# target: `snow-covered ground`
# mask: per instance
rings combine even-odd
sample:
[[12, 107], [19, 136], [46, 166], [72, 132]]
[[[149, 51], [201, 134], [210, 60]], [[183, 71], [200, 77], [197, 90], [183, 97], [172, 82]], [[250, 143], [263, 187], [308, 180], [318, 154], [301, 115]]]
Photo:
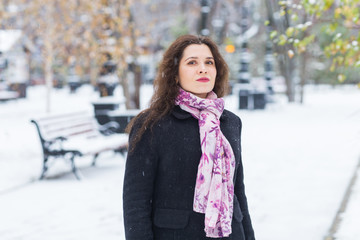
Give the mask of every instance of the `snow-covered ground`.
[[[257, 111], [237, 110], [238, 98], [234, 96], [226, 97], [226, 107], [240, 116], [243, 122], [243, 133], [242, 140], [246, 187], [250, 209], [257, 238], [263, 240], [322, 240], [331, 225], [360, 157], [360, 90], [350, 86], [333, 89], [327, 86], [311, 87], [306, 88], [305, 104], [287, 104], [283, 96], [277, 96], [275, 104], [268, 104], [266, 110]], [[41, 171], [42, 158], [40, 144], [35, 128], [30, 122], [31, 118], [45, 114], [45, 87], [40, 86], [28, 88], [28, 98], [0, 104], [0, 240], [33, 240], [124, 239], [122, 220], [122, 187], [124, 167], [124, 160], [122, 156], [109, 153], [100, 156], [97, 167], [90, 167], [91, 158], [77, 159], [83, 179], [78, 182], [71, 173], [69, 165], [61, 161], [54, 162], [46, 180], [37, 181]], [[52, 112], [66, 112], [80, 110], [92, 111], [91, 102], [98, 100], [98, 94], [90, 87], [84, 86], [75, 94], [69, 94], [69, 89], [53, 90], [52, 97]], [[337, 236], [338, 240], [360, 240], [358, 225], [360, 221], [360, 179], [354, 186], [348, 207], [344, 214]], [[151, 95], [151, 86], [143, 86], [142, 91], [142, 107], [145, 107]], [[122, 92], [118, 90], [115, 94], [119, 98]]]

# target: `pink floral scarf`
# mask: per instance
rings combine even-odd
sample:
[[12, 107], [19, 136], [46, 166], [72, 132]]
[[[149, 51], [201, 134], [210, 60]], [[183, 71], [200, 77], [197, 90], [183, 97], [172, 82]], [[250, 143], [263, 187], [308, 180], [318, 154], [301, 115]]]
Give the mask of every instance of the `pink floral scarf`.
[[233, 211], [233, 201], [234, 189], [233, 180], [235, 165], [235, 158], [230, 144], [221, 131], [219, 119], [224, 109], [224, 100], [220, 98], [213, 92], [209, 93], [206, 99], [200, 98], [180, 88], [179, 94], [175, 100], [175, 104], [180, 106], [180, 108], [190, 113], [197, 119], [199, 123], [201, 146], [202, 154], [198, 168], [193, 207], [193, 211], [201, 213], [205, 213], [205, 231], [207, 237], [217, 238], [229, 236], [232, 232], [231, 227]]

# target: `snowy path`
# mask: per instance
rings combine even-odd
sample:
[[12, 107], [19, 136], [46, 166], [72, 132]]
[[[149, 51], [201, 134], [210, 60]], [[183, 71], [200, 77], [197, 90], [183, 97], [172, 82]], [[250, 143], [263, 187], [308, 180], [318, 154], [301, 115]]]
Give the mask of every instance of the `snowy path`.
[[[329, 229], [360, 156], [360, 91], [352, 86], [339, 89], [321, 88], [307, 88], [305, 105], [288, 104], [280, 97], [275, 104], [269, 105], [265, 111], [237, 111], [237, 97], [231, 96], [226, 99], [226, 107], [241, 116], [243, 123], [243, 156], [247, 193], [257, 239], [266, 240], [322, 240]], [[103, 239], [107, 240], [124, 239], [123, 235], [121, 198], [124, 164], [124, 159], [119, 155], [106, 154], [99, 159], [97, 168], [89, 167], [91, 159], [80, 159], [79, 164], [84, 179], [78, 182], [69, 171], [69, 166], [58, 162], [49, 173], [53, 177], [43, 181], [33, 181], [39, 176], [41, 168], [41, 151], [35, 129], [29, 122], [30, 118], [44, 113], [45, 106], [43, 102], [44, 88], [30, 88], [28, 99], [0, 104], [0, 240], [42, 240]], [[337, 236], [338, 240], [360, 240], [358, 228], [360, 220], [360, 183], [359, 176], [351, 197]], [[53, 109], [60, 112], [81, 109], [92, 110], [90, 102], [98, 97], [90, 88], [84, 87], [75, 95], [69, 95], [65, 89], [54, 92]], [[150, 92], [149, 88], [144, 87], [141, 91]], [[141, 101], [144, 107], [148, 98]], [[141, 94], [148, 97], [152, 94]]]
[[0, 239], [4, 240], [9, 239], [40, 240], [40, 239], [53, 240], [107, 239], [111, 240], [120, 239], [123, 234], [122, 218], [121, 195], [123, 177], [124, 159], [118, 155], [109, 159], [100, 159], [98, 167], [94, 168], [82, 168], [81, 172], [83, 176], [83, 181], [77, 181], [71, 173], [63, 175], [60, 177], [39, 182], [24, 186], [20, 189], [1, 195], [0, 206], [1, 217], [0, 218]]

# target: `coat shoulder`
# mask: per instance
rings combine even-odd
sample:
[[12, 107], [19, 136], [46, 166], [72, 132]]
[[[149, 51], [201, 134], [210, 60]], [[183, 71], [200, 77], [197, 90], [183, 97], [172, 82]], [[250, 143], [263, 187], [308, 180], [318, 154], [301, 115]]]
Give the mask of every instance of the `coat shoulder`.
[[134, 119], [132, 119], [133, 123], [131, 130], [135, 131], [139, 129], [143, 124], [150, 112], [149, 113], [149, 109], [146, 109], [142, 111], [137, 115], [136, 115]]
[[223, 114], [221, 117], [222, 118], [225, 120], [226, 120], [230, 122], [239, 122], [241, 126], [242, 123], [241, 118], [239, 116], [228, 110], [224, 109]]

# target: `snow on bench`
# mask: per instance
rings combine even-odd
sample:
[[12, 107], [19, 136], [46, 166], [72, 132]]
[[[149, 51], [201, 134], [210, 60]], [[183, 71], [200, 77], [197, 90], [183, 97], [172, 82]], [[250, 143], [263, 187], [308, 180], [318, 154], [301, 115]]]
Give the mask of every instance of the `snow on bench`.
[[17, 92], [13, 91], [4, 91], [0, 90], [0, 101], [7, 101], [16, 99], [20, 96], [19, 95]]

